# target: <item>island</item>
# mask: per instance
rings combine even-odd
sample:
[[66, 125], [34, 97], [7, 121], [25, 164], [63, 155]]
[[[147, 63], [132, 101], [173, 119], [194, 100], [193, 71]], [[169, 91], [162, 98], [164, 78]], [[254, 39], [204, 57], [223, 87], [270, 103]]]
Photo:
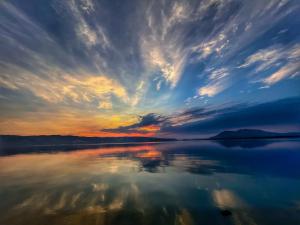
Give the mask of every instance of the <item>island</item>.
[[240, 139], [259, 139], [278, 138], [300, 138], [300, 132], [296, 132], [280, 133], [272, 132], [256, 129], [238, 129], [240, 130], [232, 131], [224, 131], [214, 136], [209, 138], [211, 140]]

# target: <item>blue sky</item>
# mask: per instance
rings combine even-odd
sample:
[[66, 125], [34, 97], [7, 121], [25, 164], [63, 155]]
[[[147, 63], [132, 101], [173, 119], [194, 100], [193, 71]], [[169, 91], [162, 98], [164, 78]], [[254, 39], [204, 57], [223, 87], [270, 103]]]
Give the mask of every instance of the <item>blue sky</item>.
[[[203, 136], [223, 130], [251, 127], [280, 131], [294, 131], [300, 129], [299, 107], [300, 89], [300, 3], [296, 0], [255, 0], [251, 1], [233, 0], [209, 0], [171, 1], [163, 0], [149, 1], [127, 0], [123, 1], [111, 0], [51, 0], [47, 1], [33, 0], [12, 0], [0, 2], [0, 134], [70, 134], [96, 136], [126, 135], [189, 136]], [[221, 119], [228, 110], [237, 118], [248, 109], [253, 110], [247, 123], [229, 123]], [[273, 120], [267, 121], [261, 118], [257, 111]], [[208, 125], [213, 119], [220, 122]], [[282, 110], [283, 105], [292, 109]], [[262, 106], [266, 106], [263, 112], [259, 111]]]

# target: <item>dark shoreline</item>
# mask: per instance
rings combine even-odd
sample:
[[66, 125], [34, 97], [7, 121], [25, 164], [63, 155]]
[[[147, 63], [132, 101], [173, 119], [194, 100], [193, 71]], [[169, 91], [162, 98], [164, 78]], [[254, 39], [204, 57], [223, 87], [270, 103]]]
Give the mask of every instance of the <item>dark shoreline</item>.
[[250, 129], [243, 129], [235, 131], [224, 131], [212, 137], [204, 138], [179, 139], [173, 138], [145, 137], [89, 137], [75, 136], [51, 135], [29, 136], [7, 135], [0, 135], [0, 154], [9, 149], [27, 149], [31, 148], [38, 149], [68, 149], [83, 149], [89, 147], [98, 147], [121, 146], [131, 146], [143, 144], [150, 144], [172, 142], [183, 141], [214, 141], [223, 143], [228, 142], [258, 141], [258, 142], [271, 140], [296, 139], [300, 139], [300, 133], [277, 133], [260, 130]]

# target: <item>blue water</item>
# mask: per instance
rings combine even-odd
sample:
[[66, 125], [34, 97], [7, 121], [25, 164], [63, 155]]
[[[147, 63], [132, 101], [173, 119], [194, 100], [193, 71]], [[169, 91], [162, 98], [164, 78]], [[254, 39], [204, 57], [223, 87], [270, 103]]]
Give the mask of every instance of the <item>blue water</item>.
[[75, 146], [62, 150], [60, 146], [50, 148], [38, 147], [15, 150], [3, 149], [0, 158], [0, 225], [7, 225], [88, 225], [101, 224], [116, 225], [121, 224], [144, 225], [161, 225], [224, 224], [295, 225], [300, 224], [300, 140], [258, 141], [250, 141], [212, 142], [208, 141], [186, 142], [153, 143], [130, 145], [92, 146]]

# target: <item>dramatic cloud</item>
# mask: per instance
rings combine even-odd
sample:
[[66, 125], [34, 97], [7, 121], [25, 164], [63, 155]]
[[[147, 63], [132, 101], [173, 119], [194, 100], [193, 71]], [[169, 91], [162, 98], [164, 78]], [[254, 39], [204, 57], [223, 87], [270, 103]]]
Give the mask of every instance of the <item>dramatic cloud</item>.
[[[276, 101], [258, 104], [241, 104], [216, 108], [209, 107], [205, 108], [197, 108], [166, 116], [159, 115], [152, 113], [140, 117], [140, 122], [127, 126], [123, 126], [113, 129], [104, 129], [105, 132], [127, 133], [140, 132], [154, 132], [159, 135], [170, 135], [176, 136], [180, 134], [187, 134], [191, 135], [220, 132], [229, 129], [235, 129], [249, 127], [258, 127], [271, 128], [275, 129], [279, 127], [285, 127], [285, 129], [300, 130], [300, 98], [289, 98]], [[149, 130], [142, 128], [146, 128], [149, 127]]]
[[[294, 0], [255, 0], [251, 1], [235, 0], [191, 0], [187, 1], [171, 0], [142, 1], [138, 0], [125, 1], [105, 0], [54, 0], [44, 1], [26, 0], [13, 0], [0, 2], [0, 117], [1, 133], [11, 132], [32, 125], [34, 133], [38, 134], [39, 120], [33, 120], [32, 114], [43, 119], [45, 124], [41, 130], [46, 133], [61, 133], [63, 120], [54, 123], [54, 118], [72, 114], [73, 124], [79, 124], [76, 130], [73, 125], [70, 133], [88, 133], [89, 128], [91, 134], [104, 129], [111, 135], [117, 134], [113, 128], [121, 129], [125, 132], [157, 133], [171, 125], [176, 127], [199, 120], [208, 120], [217, 115], [207, 113], [219, 109], [225, 109], [224, 105], [245, 104], [255, 101], [260, 102], [296, 96], [300, 96], [299, 87], [300, 34], [299, 25], [300, 4]], [[203, 109], [203, 114], [199, 118], [183, 113], [188, 111], [194, 109]], [[96, 125], [85, 126], [84, 116], [97, 120]], [[111, 122], [102, 124], [96, 118]], [[146, 115], [137, 120], [136, 115]], [[152, 124], [142, 124], [152, 119]], [[49, 124], [57, 124], [57, 129], [53, 126]], [[128, 126], [137, 123], [132, 127]]]
[[[275, 129], [282, 126], [288, 128], [292, 128], [298, 130], [300, 129], [300, 98], [290, 98], [281, 100], [243, 107], [238, 106], [235, 110], [233, 106], [230, 111], [226, 110], [222, 113], [222, 109], [217, 111], [219, 113], [204, 120], [199, 120], [195, 122], [187, 123], [177, 126], [173, 126], [165, 127], [160, 131], [163, 132], [178, 134], [183, 133], [195, 134], [199, 134], [213, 132], [219, 132], [228, 129], [232, 129], [250, 127], [272, 127]], [[191, 115], [197, 114], [197, 111], [190, 111]]]
[[75, 76], [60, 74], [52, 74], [48, 77], [44, 78], [30, 74], [24, 74], [23, 76], [15, 77], [11, 75], [7, 75], [6, 79], [0, 80], [0, 86], [15, 90], [18, 89], [27, 89], [37, 96], [49, 102], [62, 102], [69, 99], [75, 102], [91, 102], [94, 100], [100, 101], [100, 108], [111, 109], [112, 103], [108, 102], [112, 95], [113, 95], [119, 98], [124, 102], [129, 101], [125, 88], [121, 86], [118, 82], [104, 76], [91, 76], [87, 75], [81, 76]]
[[133, 124], [128, 126], [121, 126], [117, 128], [109, 129], [104, 129], [101, 131], [107, 132], [126, 133], [133, 133], [140, 132], [144, 133], [157, 131], [160, 129], [159, 125], [166, 121], [166, 118], [162, 116], [152, 113], [151, 113], [144, 116], [140, 116], [140, 118], [139, 122]]

